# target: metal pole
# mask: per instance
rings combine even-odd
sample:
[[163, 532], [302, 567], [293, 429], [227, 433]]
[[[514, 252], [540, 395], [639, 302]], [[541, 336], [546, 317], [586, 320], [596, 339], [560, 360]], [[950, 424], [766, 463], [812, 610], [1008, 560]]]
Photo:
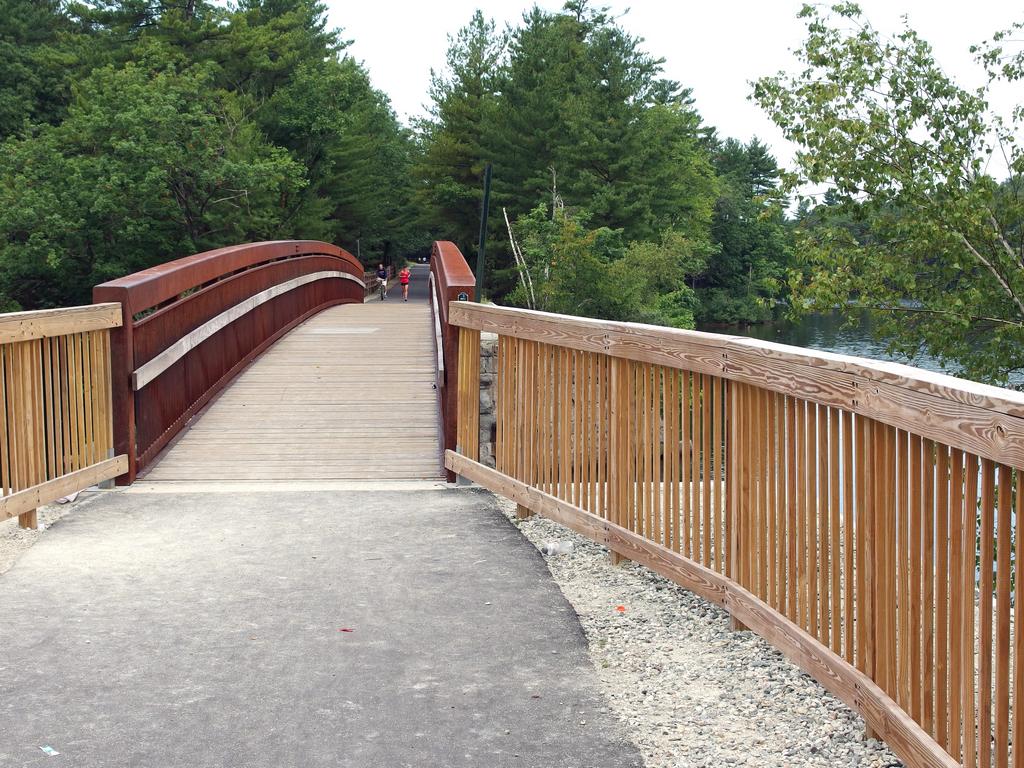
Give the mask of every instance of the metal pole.
[[478, 302], [483, 301], [484, 291], [485, 247], [486, 234], [492, 173], [492, 164], [488, 163], [485, 170], [483, 203], [482, 207], [477, 259], [476, 280], [476, 298]]

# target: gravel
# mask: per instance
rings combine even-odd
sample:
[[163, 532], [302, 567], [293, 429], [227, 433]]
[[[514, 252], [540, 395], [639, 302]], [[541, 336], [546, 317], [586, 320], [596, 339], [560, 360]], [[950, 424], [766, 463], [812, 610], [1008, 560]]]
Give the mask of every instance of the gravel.
[[903, 765], [882, 742], [864, 737], [864, 721], [753, 632], [730, 632], [728, 612], [633, 562], [613, 567], [606, 549], [560, 525], [536, 516], [520, 522], [515, 516], [516, 504], [499, 498], [503, 511], [542, 552], [551, 543], [573, 544], [569, 553], [546, 556], [554, 579], [579, 616], [608, 704], [629, 729], [649, 768], [731, 766], [899, 766]]
[[90, 489], [79, 494], [75, 501], [64, 504], [50, 504], [39, 508], [37, 518], [39, 526], [38, 530], [19, 528], [17, 516], [0, 522], [0, 575], [11, 569], [22, 553], [33, 545], [45, 531], [66, 515], [93, 502], [98, 498], [102, 498], [104, 491]]

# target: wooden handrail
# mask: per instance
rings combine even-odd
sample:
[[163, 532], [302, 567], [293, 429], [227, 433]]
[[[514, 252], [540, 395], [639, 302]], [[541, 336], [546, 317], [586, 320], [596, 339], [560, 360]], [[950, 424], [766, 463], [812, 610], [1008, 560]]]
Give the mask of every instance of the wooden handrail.
[[[865, 718], [870, 728], [910, 766], [1017, 765], [1024, 754], [1015, 733], [1024, 735], [1024, 645], [1020, 640], [1022, 605], [1012, 590], [1024, 577], [1021, 557], [1024, 496], [1024, 398], [1022, 394], [902, 366], [739, 338], [453, 302], [448, 320], [460, 329], [458, 452], [447, 451], [445, 467], [569, 526], [728, 609], [739, 625], [755, 630]], [[481, 330], [498, 333], [496, 469], [478, 463], [473, 435], [478, 415], [479, 369], [477, 347]]]
[[274, 241], [233, 246], [182, 258], [95, 287], [94, 298], [97, 302], [118, 301], [121, 306], [123, 325], [112, 337], [113, 387], [117, 449], [129, 457], [129, 469], [118, 482], [133, 482], [138, 471], [148, 465], [189, 420], [258, 355], [289, 330], [312, 315], [334, 304], [361, 302], [364, 294], [363, 267], [353, 255], [333, 245], [317, 241]]
[[122, 325], [121, 308], [116, 303], [91, 306], [5, 314], [0, 316], [0, 521], [18, 515], [21, 526], [35, 528], [37, 507], [123, 473], [127, 467], [126, 455], [113, 456], [110, 372], [110, 330]]

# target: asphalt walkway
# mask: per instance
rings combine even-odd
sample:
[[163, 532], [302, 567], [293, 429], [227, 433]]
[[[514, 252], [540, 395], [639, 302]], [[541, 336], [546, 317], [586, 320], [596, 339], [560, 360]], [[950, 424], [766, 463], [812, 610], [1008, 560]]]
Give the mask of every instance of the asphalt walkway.
[[[641, 759], [613, 716], [605, 713], [578, 619], [551, 579], [543, 559], [498, 510], [492, 497], [477, 489], [450, 489], [423, 482], [381, 489], [192, 493], [133, 490], [108, 493], [64, 517], [0, 579], [0, 765], [181, 768], [324, 766], [532, 766], [635, 766]], [[48, 758], [43, 745], [62, 753]]]

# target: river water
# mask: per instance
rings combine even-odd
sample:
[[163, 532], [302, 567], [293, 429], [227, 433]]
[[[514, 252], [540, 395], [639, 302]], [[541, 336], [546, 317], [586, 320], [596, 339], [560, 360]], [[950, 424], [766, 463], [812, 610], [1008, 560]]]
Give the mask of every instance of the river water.
[[[904, 356], [888, 354], [885, 340], [877, 340], [872, 334], [870, 317], [866, 314], [854, 325], [850, 326], [839, 312], [807, 315], [798, 322], [779, 321], [757, 325], [702, 325], [697, 328], [704, 331], [744, 336], [806, 348], [873, 359], [902, 363], [932, 371], [945, 373], [956, 376], [960, 371], [956, 368], [943, 368], [937, 358], [922, 353], [911, 360]], [[1011, 377], [1011, 384], [1020, 387], [1024, 382], [1024, 372]]]

